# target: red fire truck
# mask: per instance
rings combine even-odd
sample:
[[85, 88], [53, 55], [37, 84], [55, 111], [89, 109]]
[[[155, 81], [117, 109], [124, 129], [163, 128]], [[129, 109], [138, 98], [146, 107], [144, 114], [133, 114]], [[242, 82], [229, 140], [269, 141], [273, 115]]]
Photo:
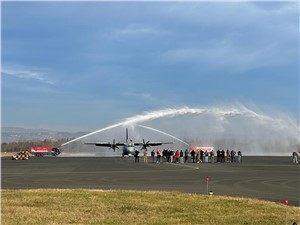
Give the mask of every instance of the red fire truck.
[[31, 153], [32, 154], [38, 157], [41, 156], [41, 157], [45, 155], [57, 156], [58, 155], [61, 153], [60, 149], [52, 146], [47, 146], [49, 147], [31, 147], [30, 151]]

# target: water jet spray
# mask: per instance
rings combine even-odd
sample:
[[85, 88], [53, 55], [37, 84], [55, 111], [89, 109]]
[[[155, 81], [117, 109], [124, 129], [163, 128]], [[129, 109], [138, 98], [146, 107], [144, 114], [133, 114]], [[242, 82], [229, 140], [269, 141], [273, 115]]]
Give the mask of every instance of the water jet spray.
[[[300, 131], [299, 127], [293, 118], [287, 116], [284, 118], [273, 118], [251, 110], [242, 105], [235, 107], [222, 107], [200, 108], [193, 108], [185, 107], [174, 109], [166, 109], [148, 112], [142, 114], [127, 118], [123, 121], [90, 133], [65, 143], [62, 146], [66, 145], [81, 139], [121, 126], [123, 127], [138, 126], [169, 136], [186, 145], [192, 144], [197, 146], [202, 145], [209, 145], [218, 148], [233, 148], [236, 150], [240, 150], [247, 154], [262, 155], [268, 154], [279, 155], [286, 154], [292, 152], [294, 148], [299, 148], [299, 135]], [[172, 135], [168, 134], [168, 131], [172, 131]]]

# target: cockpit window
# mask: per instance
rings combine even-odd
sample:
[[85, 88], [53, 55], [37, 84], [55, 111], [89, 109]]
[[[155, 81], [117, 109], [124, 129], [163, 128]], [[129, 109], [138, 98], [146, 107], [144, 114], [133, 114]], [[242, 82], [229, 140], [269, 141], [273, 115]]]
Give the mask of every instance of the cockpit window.
[[133, 141], [132, 140], [131, 138], [130, 141], [128, 145], [129, 147], [133, 147], [134, 145]]

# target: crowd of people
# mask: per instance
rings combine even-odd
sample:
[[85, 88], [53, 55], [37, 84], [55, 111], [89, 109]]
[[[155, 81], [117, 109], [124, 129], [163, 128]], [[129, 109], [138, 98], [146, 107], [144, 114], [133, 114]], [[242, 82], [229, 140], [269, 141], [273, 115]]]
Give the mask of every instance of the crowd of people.
[[[208, 151], [197, 150], [193, 149], [189, 151], [187, 148], [184, 152], [183, 150], [178, 150], [174, 151], [169, 149], [162, 150], [151, 150], [151, 163], [159, 163], [163, 162], [172, 163], [186, 163], [190, 162], [195, 163], [224, 163], [224, 162], [231, 163], [236, 163], [234, 162], [241, 163], [242, 161], [242, 155], [241, 151], [227, 150], [226, 151], [218, 149], [215, 154], [214, 150]], [[293, 159], [293, 163], [298, 164], [298, 153], [293, 151], [292, 155]], [[148, 163], [148, 154], [147, 149], [144, 149], [143, 154], [144, 163]], [[136, 150], [134, 155], [136, 164], [139, 161], [139, 155], [140, 151]]]
[[[193, 149], [189, 151], [188, 149], [184, 150], [178, 150], [174, 151], [169, 149], [162, 150], [151, 150], [151, 163], [160, 163], [164, 162], [171, 163], [186, 163], [190, 162], [195, 163], [225, 163], [223, 162], [234, 163], [236, 162], [241, 163], [242, 161], [242, 155], [241, 150], [237, 152], [233, 150], [217, 150], [216, 153], [212, 149], [210, 152], [206, 151], [198, 150]], [[147, 149], [143, 149], [143, 155], [144, 163], [148, 163], [148, 154]], [[135, 163], [139, 162], [139, 151], [136, 150], [135, 155]]]

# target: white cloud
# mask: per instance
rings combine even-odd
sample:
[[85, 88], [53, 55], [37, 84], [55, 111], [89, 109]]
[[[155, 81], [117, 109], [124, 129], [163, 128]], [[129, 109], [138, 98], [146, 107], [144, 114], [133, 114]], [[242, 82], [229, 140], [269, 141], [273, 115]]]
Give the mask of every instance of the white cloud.
[[260, 26], [265, 24], [265, 21], [270, 22], [287, 23], [292, 22], [277, 16], [288, 16], [299, 13], [299, 5], [296, 1], [292, 2], [242, 2], [238, 1], [226, 2], [219, 1], [210, 3], [204, 2], [180, 3], [176, 3], [172, 5], [165, 10], [165, 13], [176, 22], [183, 21], [186, 23], [195, 24], [211, 28], [217, 26], [229, 26], [232, 28], [248, 26]]
[[128, 92], [124, 93], [124, 95], [134, 99], [139, 100], [143, 102], [146, 101], [148, 103], [162, 104], [163, 102], [165, 105], [166, 101], [160, 98], [158, 98], [149, 93], [138, 92], [130, 91], [132, 92]]
[[38, 69], [31, 68], [16, 66], [10, 66], [12, 67], [8, 67], [2, 68], [1, 74], [6, 75], [17, 77], [23, 79], [28, 79], [40, 81], [40, 82], [48, 84], [55, 84], [55, 81], [51, 80], [47, 75], [46, 73]]
[[281, 65], [288, 64], [290, 59], [282, 57], [274, 57], [273, 58], [274, 54], [279, 54], [280, 49], [277, 48], [276, 44], [272, 44], [258, 48], [252, 48], [243, 47], [236, 45], [232, 43], [219, 43], [219, 44], [208, 46], [210, 47], [186, 48], [181, 48], [170, 50], [162, 54], [161, 59], [170, 63], [190, 63], [199, 66], [207, 66], [213, 69], [219, 70], [220, 69], [225, 69], [232, 72], [241, 72], [246, 71], [252, 69], [260, 68], [270, 66], [276, 66]]
[[213, 70], [222, 70], [226, 69], [230, 72], [243, 72], [253, 69], [271, 67], [295, 65], [297, 61], [299, 42], [299, 23], [298, 19], [299, 13], [298, 4], [292, 3], [282, 4], [266, 3], [262, 4], [258, 2], [256, 3], [220, 3], [205, 4], [201, 3], [187, 4], [176, 4], [168, 10], [169, 16], [178, 15], [175, 19], [183, 22], [195, 29], [184, 29], [186, 37], [193, 37], [194, 30], [200, 29], [199, 35], [189, 42], [182, 42], [180, 46], [171, 48], [161, 54], [162, 61], [170, 63], [187, 63], [195, 66], [208, 67]]
[[138, 24], [130, 24], [122, 28], [116, 28], [112, 30], [111, 34], [112, 36], [117, 38], [132, 37], [142, 37], [140, 36], [147, 37], [159, 37], [166, 34], [168, 32], [154, 27]]

